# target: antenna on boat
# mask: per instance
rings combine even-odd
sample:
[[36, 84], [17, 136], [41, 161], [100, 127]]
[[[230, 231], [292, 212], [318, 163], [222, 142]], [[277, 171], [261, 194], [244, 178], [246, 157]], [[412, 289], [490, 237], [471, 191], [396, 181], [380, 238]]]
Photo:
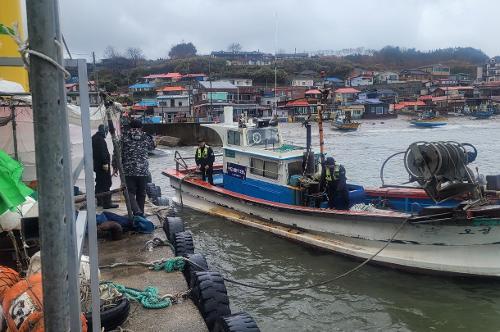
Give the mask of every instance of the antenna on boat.
[[274, 55], [274, 102], [272, 115], [276, 115], [277, 113], [277, 101], [276, 97], [277, 83], [277, 34], [278, 25], [277, 16], [277, 12], [275, 12], [275, 26]]

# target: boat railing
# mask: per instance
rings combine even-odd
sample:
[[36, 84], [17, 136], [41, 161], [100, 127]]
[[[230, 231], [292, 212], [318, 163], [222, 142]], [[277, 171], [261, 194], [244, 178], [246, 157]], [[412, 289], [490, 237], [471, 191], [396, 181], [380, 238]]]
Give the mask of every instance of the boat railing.
[[[174, 154], [174, 160], [176, 164], [176, 170], [178, 171], [183, 170], [188, 171], [190, 167], [186, 161], [189, 160], [193, 160], [196, 158], [193, 156], [182, 156], [179, 151], [176, 150]], [[222, 157], [223, 153], [214, 153], [215, 158]]]

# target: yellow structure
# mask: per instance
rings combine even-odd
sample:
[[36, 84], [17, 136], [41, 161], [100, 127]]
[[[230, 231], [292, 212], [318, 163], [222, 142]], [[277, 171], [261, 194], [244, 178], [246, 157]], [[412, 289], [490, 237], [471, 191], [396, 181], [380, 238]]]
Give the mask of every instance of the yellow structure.
[[[29, 91], [29, 82], [27, 70], [24, 68], [17, 45], [12, 38], [8, 35], [0, 33], [0, 79], [2, 79], [16, 82], [20, 84], [24, 87], [25, 91]], [[0, 19], [0, 24], [10, 28], [16, 25], [22, 40], [25, 40], [24, 28], [23, 24], [24, 20], [21, 9], [21, 0], [1, 0]]]

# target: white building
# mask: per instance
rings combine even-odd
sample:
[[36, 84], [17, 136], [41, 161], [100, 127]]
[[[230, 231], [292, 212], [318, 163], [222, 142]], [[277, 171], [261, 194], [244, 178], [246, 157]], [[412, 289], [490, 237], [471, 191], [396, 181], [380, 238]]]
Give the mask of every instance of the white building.
[[350, 87], [358, 86], [362, 86], [373, 85], [374, 82], [373, 77], [374, 76], [359, 75], [358, 76], [350, 77], [346, 80], [346, 86], [352, 86]]
[[500, 62], [495, 61], [495, 58], [491, 58], [485, 65], [477, 67], [477, 82], [493, 82], [500, 81]]
[[252, 79], [240, 78], [233, 78], [231, 79], [227, 79], [230, 83], [238, 87], [249, 87], [253, 85], [253, 83]]
[[295, 86], [310, 87], [314, 86], [314, 80], [310, 78], [297, 78], [292, 80], [292, 84], [290, 85]]
[[398, 83], [399, 81], [399, 73], [390, 71], [383, 71], [385, 72], [380, 72], [375, 75], [375, 83], [385, 83], [389, 84], [394, 83]]

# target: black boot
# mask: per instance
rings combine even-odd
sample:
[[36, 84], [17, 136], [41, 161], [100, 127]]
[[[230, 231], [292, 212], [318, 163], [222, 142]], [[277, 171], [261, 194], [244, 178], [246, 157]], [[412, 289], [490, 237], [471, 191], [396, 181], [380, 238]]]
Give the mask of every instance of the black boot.
[[110, 194], [109, 196], [102, 197], [103, 205], [102, 203], [103, 209], [110, 209], [117, 208], [120, 206], [117, 204], [113, 204], [111, 198]]

